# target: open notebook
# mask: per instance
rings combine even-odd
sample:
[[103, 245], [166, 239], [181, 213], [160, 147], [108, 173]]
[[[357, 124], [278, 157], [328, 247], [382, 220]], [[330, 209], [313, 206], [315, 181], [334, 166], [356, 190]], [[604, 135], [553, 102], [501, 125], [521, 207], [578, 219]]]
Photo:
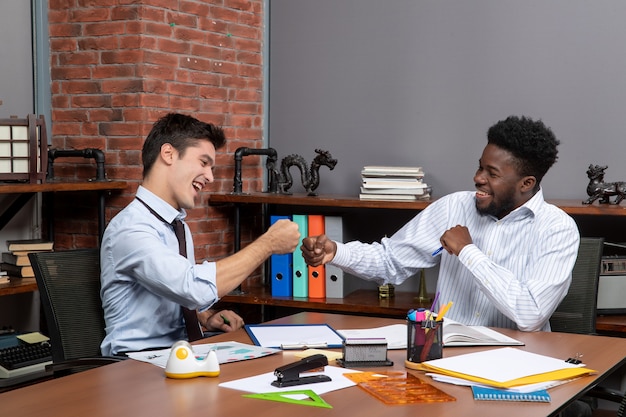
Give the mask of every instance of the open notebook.
[[[467, 326], [453, 320], [445, 318], [443, 328], [443, 342], [444, 346], [505, 346], [524, 345], [524, 343], [489, 328], [482, 326]], [[336, 330], [343, 338], [372, 338], [383, 337], [387, 339], [388, 345], [388, 349], [406, 349], [407, 339], [407, 330], [406, 323], [367, 329]]]
[[468, 326], [447, 318], [444, 320], [443, 335], [443, 342], [444, 346], [505, 346], [524, 345], [524, 343], [484, 326]]

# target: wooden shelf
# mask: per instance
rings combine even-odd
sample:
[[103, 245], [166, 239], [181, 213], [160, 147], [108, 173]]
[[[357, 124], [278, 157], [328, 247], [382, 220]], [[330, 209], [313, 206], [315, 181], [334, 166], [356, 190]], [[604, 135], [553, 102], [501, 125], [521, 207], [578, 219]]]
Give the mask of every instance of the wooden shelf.
[[377, 290], [357, 290], [342, 298], [318, 298], [272, 297], [270, 289], [260, 286], [244, 286], [241, 294], [229, 294], [220, 300], [229, 303], [236, 303], [252, 305], [284, 307], [288, 307], [320, 311], [340, 311], [346, 313], [356, 313], [405, 318], [409, 309], [422, 307], [429, 308], [431, 303], [430, 299], [426, 302], [419, 302], [414, 293], [398, 292], [391, 298], [379, 299]]
[[16, 280], [12, 280], [7, 283], [0, 283], [0, 296], [9, 295], [34, 291], [38, 289], [37, 284], [35, 278], [24, 278]]
[[[88, 191], [122, 190], [126, 188], [128, 182], [122, 181], [97, 181], [93, 181], [71, 182], [53, 181], [37, 184], [13, 182], [0, 182], [0, 194], [13, 194], [30, 195], [40, 192], [44, 193], [55, 192]], [[0, 296], [27, 292], [31, 292], [37, 290], [37, 285], [34, 278], [25, 278], [0, 284]], [[22, 200], [15, 203], [15, 207], [10, 207], [4, 212], [0, 212], [0, 229], [9, 221], [12, 216], [26, 200]], [[102, 223], [103, 213], [99, 213], [100, 223]]]
[[613, 335], [616, 334], [622, 337], [626, 334], [626, 315], [599, 315], [596, 320], [596, 331], [601, 334]]
[[[98, 181], [94, 180], [92, 181], [71, 182], [67, 181], [49, 181], [44, 183], [38, 184], [11, 182], [0, 182], [0, 194], [18, 194], [17, 198], [0, 212], [0, 230], [5, 227], [15, 214], [21, 210], [28, 201], [37, 193], [44, 193], [44, 195], [49, 195], [56, 192], [89, 191], [95, 191], [99, 193], [98, 217], [99, 235], [101, 237], [104, 231], [105, 221], [104, 206], [105, 202], [105, 191], [118, 190], [126, 189], [127, 181], [108, 181], [110, 180]], [[49, 227], [52, 227], [53, 221], [50, 218]], [[49, 235], [52, 235], [51, 228]]]
[[[421, 210], [425, 208], [434, 200], [426, 201], [384, 201], [362, 200], [355, 196], [335, 195], [328, 195], [310, 196], [303, 194], [286, 195], [273, 193], [260, 193], [238, 194], [231, 193], [229, 194], [212, 194], [209, 199], [209, 204], [268, 204], [298, 206], [336, 207], [349, 208], [376, 209], [398, 209]], [[626, 216], [626, 206], [600, 204], [596, 202], [590, 205], [583, 205], [582, 200], [574, 200], [556, 199], [547, 201], [559, 207], [571, 215], [612, 216]]]
[[40, 184], [18, 183], [0, 182], [0, 194], [16, 194], [27, 193], [48, 192], [89, 191], [112, 190], [120, 190], [126, 188], [128, 182], [122, 181], [110, 181], [94, 181], [72, 182], [48, 182]]
[[235, 194], [214, 194], [209, 197], [209, 204], [222, 204], [226, 203], [243, 204], [268, 204], [300, 206], [334, 207], [376, 209], [378, 208], [385, 209], [416, 209], [421, 210], [428, 206], [431, 201], [385, 201], [361, 200], [357, 197], [346, 196], [342, 195], [329, 195], [309, 196], [305, 194], [283, 195], [285, 194], [267, 193]]
[[558, 199], [554, 200], [546, 200], [550, 203], [559, 207], [567, 213], [573, 216], [579, 215], [588, 216], [626, 216], [626, 205], [624, 206], [608, 204], [599, 204], [598, 202], [588, 205], [582, 204], [582, 200], [561, 200]]

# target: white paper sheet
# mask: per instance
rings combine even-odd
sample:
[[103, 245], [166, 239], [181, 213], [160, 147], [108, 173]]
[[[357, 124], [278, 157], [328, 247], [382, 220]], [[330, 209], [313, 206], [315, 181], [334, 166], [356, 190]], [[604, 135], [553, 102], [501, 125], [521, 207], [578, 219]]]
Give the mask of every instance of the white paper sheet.
[[[292, 391], [296, 389], [310, 389], [319, 395], [336, 390], [345, 388], [357, 385], [342, 375], [345, 373], [361, 372], [354, 370], [332, 366], [325, 366], [324, 371], [316, 374], [323, 374], [328, 376], [333, 380], [325, 382], [279, 388], [270, 384], [277, 379], [273, 371], [267, 373], [232, 381], [220, 383], [220, 387], [235, 389], [248, 392], [257, 393], [262, 393], [288, 391]], [[314, 375], [317, 373], [307, 373], [307, 375]]]
[[582, 367], [584, 364], [575, 365], [567, 362], [563, 359], [557, 359], [509, 347], [488, 350], [445, 358], [432, 360], [425, 363], [442, 369], [491, 380], [491, 381], [502, 382], [510, 381], [532, 375], [542, 374], [566, 368]]
[[[197, 357], [203, 357], [207, 355], [210, 350], [215, 350], [220, 364], [257, 358], [280, 352], [278, 349], [267, 348], [236, 342], [218, 342], [220, 343], [191, 345], [194, 353]], [[133, 352], [126, 354], [132, 359], [149, 363], [165, 369], [170, 353], [171, 349], [163, 349], [157, 350], [137, 352]]]
[[277, 348], [288, 345], [294, 348], [341, 348], [343, 341], [340, 335], [329, 326], [325, 324], [263, 325], [246, 325], [245, 328], [254, 343], [260, 346]]

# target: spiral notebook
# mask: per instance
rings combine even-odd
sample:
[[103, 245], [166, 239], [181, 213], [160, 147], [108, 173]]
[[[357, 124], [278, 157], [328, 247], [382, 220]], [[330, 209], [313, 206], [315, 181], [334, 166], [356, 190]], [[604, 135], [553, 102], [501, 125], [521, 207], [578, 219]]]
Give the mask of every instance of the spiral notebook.
[[516, 401], [539, 402], [550, 402], [551, 398], [547, 390], [541, 390], [529, 392], [519, 392], [511, 390], [494, 388], [479, 386], [472, 386], [473, 398], [476, 400], [501, 401]]

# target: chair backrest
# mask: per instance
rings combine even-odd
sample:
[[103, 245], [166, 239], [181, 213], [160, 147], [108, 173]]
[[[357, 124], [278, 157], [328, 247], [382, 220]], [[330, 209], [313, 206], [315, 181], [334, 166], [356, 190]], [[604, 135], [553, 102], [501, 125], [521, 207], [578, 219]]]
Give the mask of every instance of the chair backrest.
[[585, 334], [592, 334], [596, 332], [596, 312], [598, 287], [604, 239], [583, 237], [580, 241], [580, 245], [576, 261], [572, 271], [572, 281], [567, 294], [550, 319], [551, 331]]
[[101, 356], [100, 344], [105, 335], [104, 315], [100, 297], [100, 258], [98, 249], [82, 249], [78, 250], [30, 253], [29, 257], [35, 273], [52, 347], [52, 362], [60, 362], [80, 358]]

